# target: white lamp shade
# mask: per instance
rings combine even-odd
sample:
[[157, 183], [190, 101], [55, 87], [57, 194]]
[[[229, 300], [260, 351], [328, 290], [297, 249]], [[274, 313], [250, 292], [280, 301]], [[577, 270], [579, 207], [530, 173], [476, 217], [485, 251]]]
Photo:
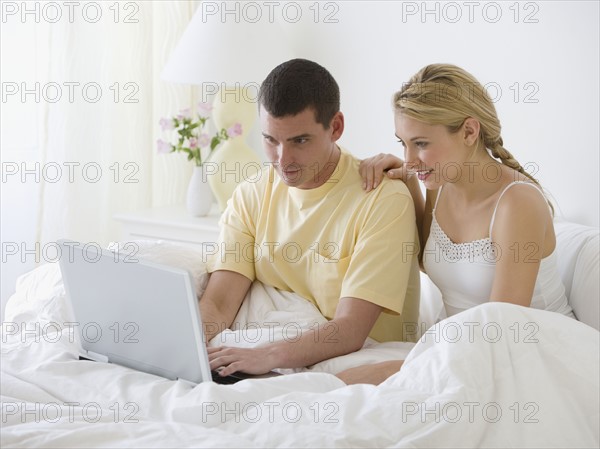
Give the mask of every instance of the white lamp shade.
[[249, 21], [242, 15], [237, 17], [233, 14], [208, 14], [200, 5], [170, 57], [161, 74], [161, 78], [167, 81], [199, 85], [206, 83], [224, 83], [228, 85], [255, 83], [261, 83], [270, 71], [276, 66], [293, 57], [287, 44], [285, 35], [277, 22], [269, 23], [268, 17], [263, 17], [254, 23]]

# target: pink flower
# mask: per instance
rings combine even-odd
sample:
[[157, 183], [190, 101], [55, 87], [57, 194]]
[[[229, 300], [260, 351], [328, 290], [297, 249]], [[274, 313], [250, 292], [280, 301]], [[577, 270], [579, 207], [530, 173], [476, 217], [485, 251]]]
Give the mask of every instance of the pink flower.
[[198, 139], [194, 137], [190, 137], [189, 140], [189, 144], [190, 148], [197, 148], [198, 144]]
[[207, 147], [209, 144], [211, 139], [210, 138], [207, 133], [202, 133], [198, 138], [198, 145], [201, 147]]
[[157, 142], [157, 150], [159, 154], [163, 154], [170, 153], [171, 151], [171, 145], [167, 142], [163, 141], [162, 139], [158, 139]]
[[198, 110], [198, 112], [200, 116], [209, 116], [213, 108], [209, 103], [205, 102], [200, 102], [197, 104]]
[[175, 128], [174, 127], [172, 119], [162, 118], [161, 118], [159, 122], [160, 125], [163, 132], [167, 130], [171, 130]]
[[236, 123], [227, 129], [227, 133], [230, 138], [233, 138], [238, 136], [242, 134], [242, 126], [240, 123]]
[[191, 118], [191, 109], [189, 108], [187, 108], [180, 111], [180, 114], [177, 115], [177, 119], [181, 121], [182, 120], [185, 118]]

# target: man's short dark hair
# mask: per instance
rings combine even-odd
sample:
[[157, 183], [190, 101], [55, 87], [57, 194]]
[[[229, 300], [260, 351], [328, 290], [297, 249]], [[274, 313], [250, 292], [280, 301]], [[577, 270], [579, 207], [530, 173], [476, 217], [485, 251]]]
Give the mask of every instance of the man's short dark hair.
[[263, 106], [270, 115], [279, 118], [300, 113], [309, 107], [314, 109], [316, 122], [322, 124], [327, 129], [334, 115], [340, 110], [340, 97], [338, 84], [329, 72], [323, 67], [315, 62], [304, 59], [293, 59], [279, 65], [271, 71], [260, 87], [258, 97], [258, 104]]

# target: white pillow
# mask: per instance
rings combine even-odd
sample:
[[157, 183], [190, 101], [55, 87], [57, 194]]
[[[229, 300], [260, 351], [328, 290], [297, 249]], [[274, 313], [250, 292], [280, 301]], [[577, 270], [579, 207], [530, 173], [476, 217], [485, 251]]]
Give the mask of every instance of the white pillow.
[[563, 283], [565, 287], [565, 291], [567, 298], [571, 298], [571, 290], [576, 266], [580, 251], [586, 244], [591, 239], [598, 235], [598, 228], [591, 227], [558, 219], [554, 221], [554, 227], [556, 235], [556, 248], [558, 269]]
[[108, 249], [122, 255], [127, 255], [135, 260], [139, 259], [143, 259], [157, 263], [187, 270], [191, 273], [194, 281], [194, 285], [197, 295], [201, 295], [206, 287], [209, 276], [207, 272], [205, 256], [203, 254], [202, 249], [160, 240], [134, 240], [126, 242], [113, 242], [108, 245]]
[[579, 253], [574, 271], [573, 280], [569, 302], [578, 320], [600, 330], [600, 263], [599, 259], [600, 243], [600, 236], [596, 235], [595, 237], [588, 240]]

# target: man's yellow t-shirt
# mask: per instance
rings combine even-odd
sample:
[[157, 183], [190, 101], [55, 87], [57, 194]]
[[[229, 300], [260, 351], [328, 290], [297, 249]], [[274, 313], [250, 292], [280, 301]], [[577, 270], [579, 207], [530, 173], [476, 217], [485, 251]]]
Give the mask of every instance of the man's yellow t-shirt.
[[300, 189], [286, 186], [272, 166], [263, 170], [255, 180], [242, 183], [236, 188], [221, 219], [221, 231], [216, 254], [209, 259], [208, 271], [230, 270], [279, 289], [296, 293], [315, 304], [327, 319], [333, 319], [340, 297], [354, 297], [379, 305], [384, 309], [369, 335], [379, 341], [409, 341], [414, 338], [419, 309], [420, 281], [417, 255], [419, 250], [413, 201], [404, 183], [387, 179], [369, 193], [364, 192], [358, 169], [360, 161], [343, 150], [335, 171], [327, 182], [315, 189]]

